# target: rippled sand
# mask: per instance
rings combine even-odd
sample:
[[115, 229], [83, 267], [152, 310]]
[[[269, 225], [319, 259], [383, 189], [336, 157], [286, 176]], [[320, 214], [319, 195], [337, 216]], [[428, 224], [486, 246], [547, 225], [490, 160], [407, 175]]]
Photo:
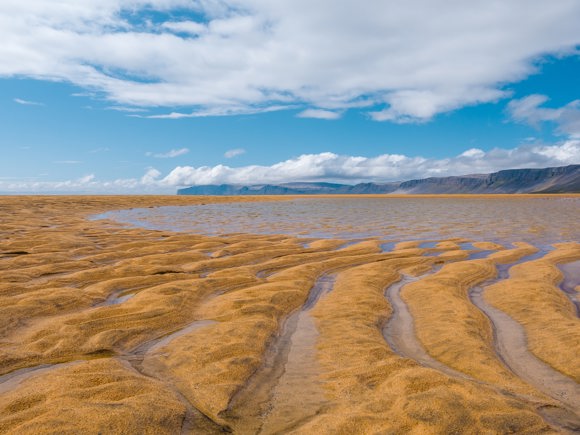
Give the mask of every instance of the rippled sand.
[[[557, 217], [562, 239], [549, 244], [551, 219], [534, 216], [538, 244], [529, 239], [469, 239], [455, 234], [422, 240], [422, 231], [397, 240], [378, 237], [366, 240], [300, 238], [271, 234], [235, 234], [215, 236], [133, 228], [108, 220], [90, 221], [88, 217], [110, 210], [249, 200], [253, 198], [143, 197], [2, 197], [0, 205], [0, 432], [18, 434], [57, 433], [346, 433], [570, 433], [580, 430], [580, 322], [577, 309], [580, 244], [570, 236], [578, 227]], [[276, 197], [258, 199], [281, 205]]]

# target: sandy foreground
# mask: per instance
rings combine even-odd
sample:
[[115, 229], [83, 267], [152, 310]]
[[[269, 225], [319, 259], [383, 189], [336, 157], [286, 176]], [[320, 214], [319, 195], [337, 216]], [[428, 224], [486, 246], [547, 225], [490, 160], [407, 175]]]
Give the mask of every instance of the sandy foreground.
[[[238, 234], [217, 237], [130, 228], [111, 221], [89, 221], [90, 215], [118, 209], [231, 201], [275, 201], [288, 197], [66, 197], [0, 197], [0, 433], [23, 434], [54, 433], [233, 433], [411, 434], [573, 433], [580, 430], [580, 322], [578, 315], [577, 267], [569, 267], [580, 260], [580, 244], [573, 241], [554, 245], [554, 249], [541, 257], [536, 246], [514, 240], [510, 247], [479, 241], [469, 251], [458, 246], [467, 240], [451, 239], [426, 248], [419, 242], [398, 242], [386, 250], [378, 239], [349, 244], [340, 239], [303, 240], [292, 237]], [[472, 254], [484, 250], [491, 251], [484, 259]]]

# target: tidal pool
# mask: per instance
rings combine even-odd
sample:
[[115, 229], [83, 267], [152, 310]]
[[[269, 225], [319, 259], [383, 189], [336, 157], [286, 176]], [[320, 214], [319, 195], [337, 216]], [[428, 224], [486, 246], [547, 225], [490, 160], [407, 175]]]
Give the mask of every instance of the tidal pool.
[[464, 238], [477, 241], [492, 241], [501, 242], [525, 241], [538, 245], [580, 240], [580, 227], [577, 220], [580, 215], [580, 198], [576, 197], [491, 197], [455, 198], [451, 197], [431, 198], [366, 198], [362, 197], [344, 198], [313, 197], [280, 201], [209, 204], [190, 206], [172, 206], [114, 211], [98, 216], [144, 228], [213, 235], [237, 233], [268, 234], [284, 234], [302, 237], [357, 239], [374, 237], [395, 240], [437, 240], [453, 238]]

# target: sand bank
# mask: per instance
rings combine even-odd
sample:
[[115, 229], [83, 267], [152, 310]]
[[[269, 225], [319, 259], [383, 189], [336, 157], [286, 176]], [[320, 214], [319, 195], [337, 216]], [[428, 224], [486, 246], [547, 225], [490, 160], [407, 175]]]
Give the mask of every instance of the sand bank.
[[[580, 428], [574, 409], [513, 372], [498, 352], [494, 324], [473, 298], [477, 295], [524, 328], [530, 353], [552, 369], [578, 383], [580, 368], [575, 365], [580, 348], [579, 321], [569, 293], [557, 287], [563, 276], [558, 265], [580, 259], [580, 246], [575, 243], [562, 244], [540, 258], [533, 258], [538, 247], [515, 240], [513, 247], [482, 240], [368, 240], [302, 239], [281, 235], [237, 234], [210, 236], [133, 228], [111, 221], [88, 221], [88, 216], [114, 209], [256, 200], [249, 197], [224, 198], [180, 197], [3, 197], [0, 206], [0, 433], [78, 432], [127, 433], [274, 433], [278, 432], [315, 433], [559, 433]], [[508, 276], [492, 283], [502, 266], [512, 265]], [[260, 202], [288, 199], [259, 197]]]

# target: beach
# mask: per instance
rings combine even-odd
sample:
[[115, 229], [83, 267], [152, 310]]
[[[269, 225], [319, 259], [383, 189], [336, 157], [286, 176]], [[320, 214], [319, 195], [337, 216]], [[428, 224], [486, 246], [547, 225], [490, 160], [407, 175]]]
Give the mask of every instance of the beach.
[[[16, 434], [59, 433], [329, 433], [416, 433], [572, 433], [580, 429], [580, 328], [577, 272], [580, 244], [574, 237], [574, 215], [561, 217], [562, 239], [550, 243], [540, 224], [534, 226], [539, 244], [505, 228], [501, 240], [492, 240], [484, 230], [480, 241], [466, 235], [478, 229], [473, 224], [458, 238], [456, 226], [438, 237], [419, 231], [412, 237], [388, 237], [390, 223], [404, 229], [404, 222], [385, 222], [385, 236], [299, 237], [260, 221], [261, 234], [246, 223], [234, 231], [216, 234], [137, 227], [99, 215], [117, 210], [259, 202], [264, 207], [290, 200], [284, 197], [108, 196], [4, 196], [0, 200], [0, 432]], [[549, 229], [551, 215], [533, 217]], [[553, 198], [579, 199], [580, 195], [546, 196], [546, 205]], [[304, 216], [298, 232], [308, 226], [308, 216]], [[515, 202], [519, 196], [492, 196]]]

